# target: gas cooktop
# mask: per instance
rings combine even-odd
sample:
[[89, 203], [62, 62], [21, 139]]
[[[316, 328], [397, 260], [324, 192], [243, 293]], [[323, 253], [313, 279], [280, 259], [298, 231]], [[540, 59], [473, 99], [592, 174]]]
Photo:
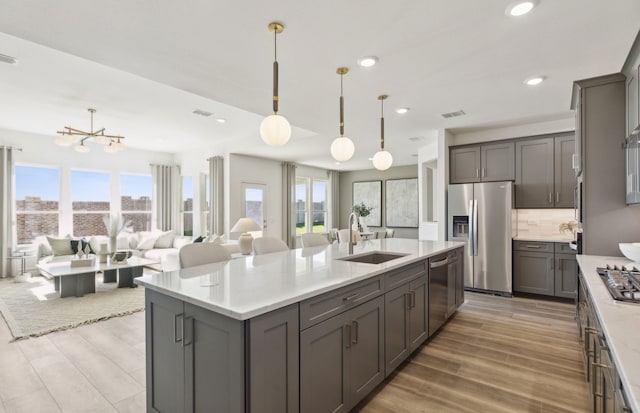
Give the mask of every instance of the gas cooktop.
[[613, 266], [607, 265], [606, 268], [598, 267], [597, 271], [607, 288], [613, 299], [619, 301], [640, 303], [640, 271], [637, 267], [632, 265], [620, 266], [615, 265]]

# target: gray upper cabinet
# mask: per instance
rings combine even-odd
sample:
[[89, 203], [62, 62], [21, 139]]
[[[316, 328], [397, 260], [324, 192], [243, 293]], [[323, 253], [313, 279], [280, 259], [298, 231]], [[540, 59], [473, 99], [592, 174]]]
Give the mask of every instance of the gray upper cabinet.
[[562, 136], [554, 137], [554, 180], [555, 202], [554, 206], [557, 208], [574, 208], [574, 198], [576, 183], [575, 172], [573, 166], [573, 156], [575, 149], [575, 138], [573, 134]]
[[515, 180], [515, 169], [514, 146], [514, 142], [505, 142], [492, 144], [452, 148], [450, 152], [450, 183], [458, 183], [481, 182]]
[[516, 142], [516, 165], [515, 198], [516, 208], [546, 208], [553, 207], [554, 175], [554, 160], [553, 156], [554, 146], [554, 142], [553, 138], [544, 138], [540, 139], [525, 140]]

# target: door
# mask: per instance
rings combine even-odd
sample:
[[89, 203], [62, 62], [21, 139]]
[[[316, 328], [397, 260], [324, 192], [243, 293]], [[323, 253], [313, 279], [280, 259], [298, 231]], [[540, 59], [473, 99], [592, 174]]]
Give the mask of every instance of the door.
[[261, 228], [264, 236], [266, 236], [267, 230], [267, 210], [266, 206], [267, 194], [267, 185], [255, 183], [242, 183], [241, 216], [254, 219]]
[[479, 289], [511, 293], [512, 289], [512, 231], [511, 224], [512, 190], [513, 184], [509, 182], [485, 183], [475, 184], [474, 195], [478, 207], [473, 219], [478, 221], [475, 226], [478, 230], [474, 233], [477, 254], [474, 258], [474, 288]]
[[463, 270], [464, 280], [464, 286], [468, 288], [473, 288], [473, 257], [471, 254], [469, 235], [471, 228], [471, 204], [474, 194], [474, 184], [457, 184], [448, 186], [448, 239], [451, 241], [458, 241], [465, 242], [464, 249], [464, 255], [465, 257]]

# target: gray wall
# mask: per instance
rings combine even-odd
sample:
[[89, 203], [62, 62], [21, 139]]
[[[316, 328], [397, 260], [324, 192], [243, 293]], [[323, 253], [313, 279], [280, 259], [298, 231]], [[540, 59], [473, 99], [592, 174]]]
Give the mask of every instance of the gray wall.
[[[388, 179], [418, 178], [418, 164], [414, 165], [393, 167], [385, 171], [379, 171], [375, 169], [346, 172], [340, 172], [340, 211], [339, 215], [340, 221], [340, 228], [348, 228], [347, 220], [352, 206], [352, 186], [353, 182], [382, 180], [382, 225], [385, 226], [385, 185], [384, 181]], [[395, 237], [418, 239], [418, 228], [395, 228]], [[377, 227], [369, 227], [374, 231]]]

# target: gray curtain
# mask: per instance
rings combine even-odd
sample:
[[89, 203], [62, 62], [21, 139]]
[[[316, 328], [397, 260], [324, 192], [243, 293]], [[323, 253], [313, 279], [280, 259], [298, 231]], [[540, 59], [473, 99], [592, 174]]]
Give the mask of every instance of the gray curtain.
[[14, 168], [13, 153], [14, 149], [8, 147], [0, 146], [0, 261], [0, 277], [3, 278], [9, 276], [11, 269], [11, 261], [7, 258], [11, 255], [13, 248], [13, 186]]
[[182, 190], [180, 171], [180, 166], [157, 165], [151, 164], [151, 170], [153, 186], [152, 200], [156, 216], [156, 228], [164, 231], [173, 230], [180, 234], [182, 230], [182, 225], [180, 221], [181, 214]]
[[224, 158], [221, 156], [215, 156], [208, 159], [209, 165], [210, 197], [209, 201], [210, 207], [209, 226], [210, 230], [210, 234], [222, 235], [224, 232]]
[[295, 248], [295, 221], [294, 217], [295, 211], [295, 192], [296, 170], [295, 164], [286, 162], [282, 164], [282, 180], [283, 178], [282, 193], [283, 198], [282, 207], [283, 211], [282, 224], [282, 240], [291, 248]]
[[340, 216], [339, 211], [340, 206], [339, 203], [339, 195], [340, 191], [339, 184], [339, 176], [340, 172], [331, 170], [327, 172], [329, 183], [330, 192], [329, 217], [329, 221], [326, 230], [329, 230], [333, 228], [340, 228], [339, 221]]

